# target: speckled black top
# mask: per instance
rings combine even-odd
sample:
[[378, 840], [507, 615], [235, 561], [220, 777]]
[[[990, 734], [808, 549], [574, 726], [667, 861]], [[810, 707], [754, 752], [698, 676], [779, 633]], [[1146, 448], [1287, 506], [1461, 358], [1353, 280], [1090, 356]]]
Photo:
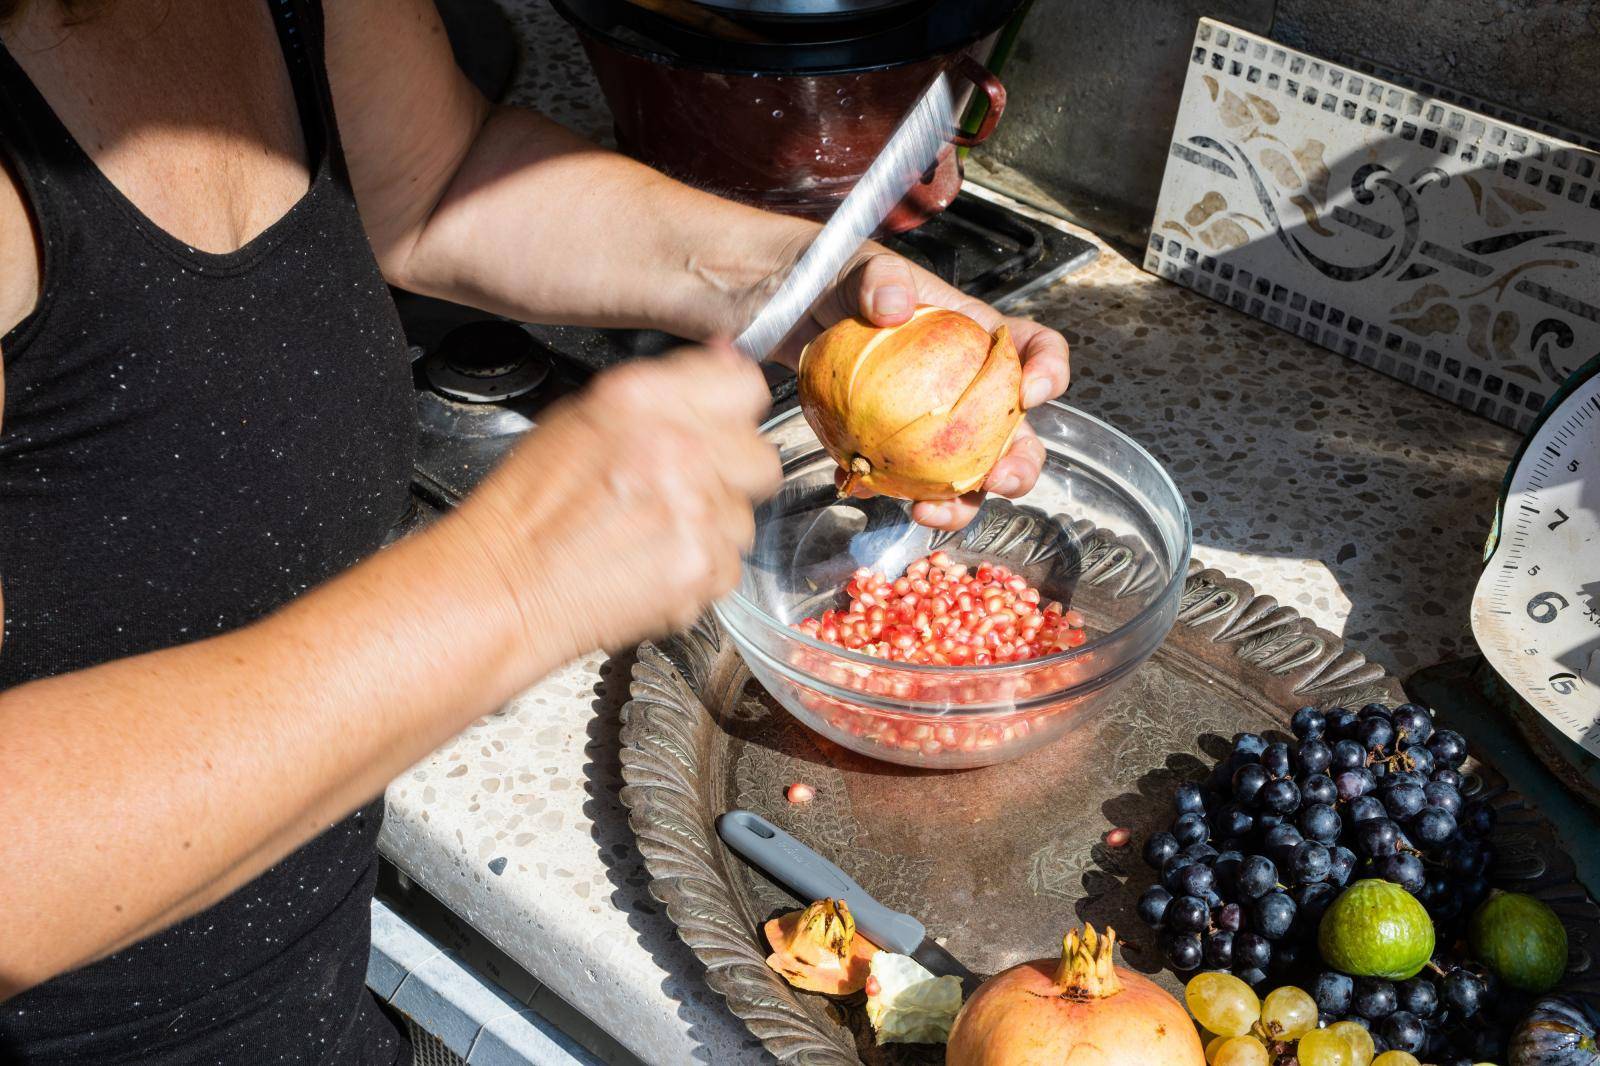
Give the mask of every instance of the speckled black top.
[[[362, 228], [339, 146], [322, 60], [320, 14], [314, 0], [269, 0], [292, 73], [313, 167], [312, 188], [287, 215], [235, 254], [197, 252], [154, 226], [94, 167], [4, 49], [0, 47], [0, 144], [15, 162], [45, 245], [43, 295], [37, 310], [1, 341], [7, 394], [0, 437], [0, 573], [4, 579], [5, 637], [0, 649], [0, 688], [202, 638], [248, 623], [375, 550], [405, 507], [413, 441], [413, 397], [399, 321]], [[220, 904], [142, 943], [0, 1004], [0, 1062], [68, 1064], [389, 1064], [406, 1054], [405, 1042], [363, 987], [381, 800], [340, 823]]]

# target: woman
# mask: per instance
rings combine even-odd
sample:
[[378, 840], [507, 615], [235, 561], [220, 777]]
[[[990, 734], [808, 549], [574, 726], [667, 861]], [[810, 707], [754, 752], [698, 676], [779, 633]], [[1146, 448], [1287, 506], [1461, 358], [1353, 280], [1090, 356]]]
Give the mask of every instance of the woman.
[[[0, 674], [0, 1061], [66, 1063], [394, 1063], [405, 1043], [362, 987], [381, 795], [386, 782], [464, 726], [573, 656], [682, 626], [735, 581], [755, 502], [777, 484], [777, 461], [755, 429], [768, 403], [760, 375], [726, 347], [711, 344], [609, 373], [549, 416], [470, 501], [426, 531], [375, 552], [405, 503], [414, 418], [406, 355], [385, 283], [521, 318], [662, 329], [700, 339], [734, 334], [813, 233], [813, 226], [724, 202], [580, 141], [529, 111], [490, 107], [460, 74], [428, 0], [207, 0], [0, 0], [0, 550], [5, 627]], [[872, 253], [855, 264], [815, 325], [858, 310], [886, 325], [906, 319], [915, 301], [955, 305], [992, 324], [999, 316], [892, 256]], [[1066, 387], [1066, 344], [1051, 330], [1014, 320], [1027, 362], [1025, 397], [1034, 405]], [[998, 466], [987, 487], [1015, 495], [1036, 479], [1043, 452], [1027, 437]], [[918, 506], [919, 520], [953, 528], [971, 517], [974, 500]]]

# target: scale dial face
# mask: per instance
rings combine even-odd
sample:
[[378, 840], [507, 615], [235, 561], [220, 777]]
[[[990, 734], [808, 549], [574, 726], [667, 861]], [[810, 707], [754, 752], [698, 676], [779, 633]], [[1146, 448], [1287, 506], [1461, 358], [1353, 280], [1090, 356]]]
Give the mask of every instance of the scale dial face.
[[1473, 598], [1471, 618], [1474, 635], [1485, 657], [1501, 677], [1556, 728], [1592, 754], [1600, 756], [1600, 374], [1592, 363], [1562, 390], [1567, 394], [1541, 418], [1512, 465], [1486, 564]]

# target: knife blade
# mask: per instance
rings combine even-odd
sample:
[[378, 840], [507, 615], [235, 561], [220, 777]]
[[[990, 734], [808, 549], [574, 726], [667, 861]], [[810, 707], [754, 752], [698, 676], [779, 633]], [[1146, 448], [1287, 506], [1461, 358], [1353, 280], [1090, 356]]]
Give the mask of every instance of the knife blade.
[[847, 260], [859, 250], [894, 208], [935, 162], [956, 131], [956, 96], [949, 77], [940, 73], [898, 125], [884, 147], [792, 269], [771, 298], [734, 342], [737, 348], [756, 361], [767, 359], [835, 279]]
[[716, 819], [717, 834], [734, 851], [799, 899], [808, 903], [823, 898], [843, 899], [850, 909], [858, 931], [884, 950], [907, 955], [937, 976], [952, 975], [961, 981], [964, 996], [969, 996], [980, 982], [976, 975], [928, 935], [922, 922], [910, 915], [885, 907], [836, 865], [752, 810], [731, 810]]

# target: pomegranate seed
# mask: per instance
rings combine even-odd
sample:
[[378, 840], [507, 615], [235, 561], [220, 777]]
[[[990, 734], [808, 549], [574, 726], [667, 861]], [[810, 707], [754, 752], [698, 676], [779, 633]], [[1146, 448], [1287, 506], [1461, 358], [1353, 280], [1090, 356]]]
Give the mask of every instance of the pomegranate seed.
[[788, 801], [793, 804], [802, 804], [810, 802], [815, 796], [815, 791], [813, 787], [803, 782], [796, 782], [788, 786], [785, 794]]
[[1128, 828], [1119, 827], [1111, 830], [1105, 835], [1105, 842], [1109, 847], [1118, 848], [1126, 846], [1131, 838], [1131, 832]]
[[864, 990], [869, 997], [874, 997], [878, 996], [881, 990], [881, 985], [879, 979], [875, 976], [869, 975], [865, 983]]

